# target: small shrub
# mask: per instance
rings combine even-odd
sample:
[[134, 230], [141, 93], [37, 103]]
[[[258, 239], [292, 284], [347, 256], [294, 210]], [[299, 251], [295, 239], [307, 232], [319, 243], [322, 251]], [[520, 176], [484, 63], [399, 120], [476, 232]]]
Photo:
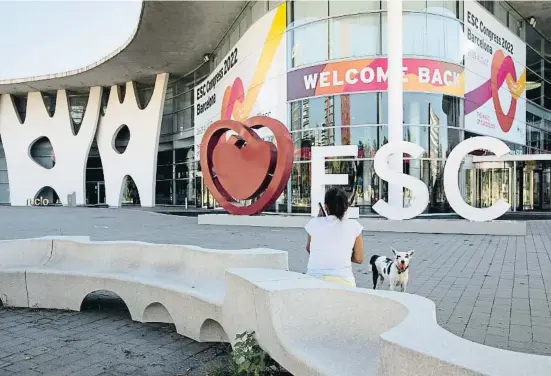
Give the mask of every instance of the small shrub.
[[227, 369], [219, 368], [211, 369], [206, 376], [275, 376], [292, 375], [285, 370], [260, 347], [253, 332], [248, 331], [236, 336], [236, 342], [233, 347]]

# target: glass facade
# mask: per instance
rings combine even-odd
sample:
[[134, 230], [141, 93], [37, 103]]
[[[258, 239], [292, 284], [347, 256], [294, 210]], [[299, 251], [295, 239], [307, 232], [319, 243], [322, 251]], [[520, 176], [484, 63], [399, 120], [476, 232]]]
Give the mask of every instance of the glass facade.
[[[373, 203], [387, 195], [387, 184], [378, 178], [373, 169], [373, 158], [378, 148], [387, 142], [387, 93], [373, 92], [311, 98], [289, 103], [289, 126], [295, 145], [295, 161], [288, 188], [277, 206], [278, 211], [310, 212], [310, 147], [328, 145], [359, 145], [358, 157], [327, 162], [327, 173], [349, 173], [349, 185], [345, 187], [353, 204], [359, 206], [362, 214], [370, 213]], [[253, 24], [282, 1], [256, 1], [249, 3], [232, 25], [213, 53], [214, 59], [184, 77], [172, 77], [167, 88], [158, 158], [156, 201], [158, 205], [187, 205], [193, 207], [215, 208], [216, 204], [204, 185], [199, 164], [193, 160], [193, 87], [205, 78]], [[288, 1], [287, 62], [289, 70], [329, 61], [383, 56], [387, 54], [386, 1], [346, 1], [338, 0], [304, 1]], [[463, 99], [446, 95], [425, 93], [404, 93], [404, 139], [421, 145], [427, 152], [418, 161], [404, 157], [404, 172], [421, 179], [429, 188], [429, 212], [451, 212], [443, 190], [443, 168], [450, 151], [461, 141], [475, 135], [464, 131]], [[551, 43], [542, 37], [505, 2], [479, 1], [482, 5], [514, 33], [526, 41], [528, 80], [537, 83], [536, 88], [527, 92], [527, 139], [525, 145], [507, 144], [516, 153], [541, 153], [551, 150], [551, 111], [551, 83], [551, 68], [544, 56], [551, 48]], [[522, 163], [511, 165], [482, 165], [473, 170], [461, 170], [462, 191], [466, 202], [479, 207], [487, 207], [501, 197], [514, 203], [515, 210], [551, 209], [551, 166], [538, 162], [526, 166]], [[405, 57], [424, 57], [464, 65], [463, 1], [403, 1], [403, 53]], [[102, 192], [100, 173], [90, 184], [96, 184], [95, 191]], [[98, 162], [89, 163], [89, 175], [97, 168]], [[404, 189], [404, 205], [409, 204], [409, 191]], [[101, 162], [93, 150], [90, 159]], [[148, 87], [139, 91], [146, 94]]]
[[[353, 205], [359, 206], [361, 214], [368, 214], [376, 201], [387, 198], [388, 185], [374, 173], [374, 157], [379, 148], [388, 142], [388, 100], [386, 92], [370, 92], [309, 98], [290, 103], [290, 128], [295, 145], [295, 161], [290, 184], [285, 200], [292, 212], [310, 212], [310, 146], [357, 145], [359, 150], [357, 158], [333, 159], [325, 165], [328, 173], [343, 173], [349, 175], [349, 184], [345, 188]], [[386, 56], [387, 52], [387, 35], [386, 3], [378, 1], [292, 1], [289, 8], [288, 27], [288, 68], [292, 69], [328, 61]], [[404, 158], [404, 172], [421, 179], [429, 188], [430, 198], [429, 211], [449, 211], [442, 184], [444, 162], [451, 149], [464, 139], [463, 124], [463, 99], [440, 94], [404, 92], [404, 140], [421, 145], [427, 152], [419, 159]], [[456, 1], [404, 1], [403, 28], [404, 57], [425, 57], [463, 65], [462, 51], [463, 29], [460, 17], [462, 13], [461, 3]], [[404, 204], [408, 206], [410, 198], [409, 191], [404, 189]]]
[[[373, 158], [378, 149], [388, 141], [387, 118], [387, 95], [384, 91], [314, 97], [288, 103], [288, 124], [295, 146], [295, 161], [288, 187], [274, 211], [310, 212], [310, 148], [314, 146], [337, 145], [358, 145], [358, 157], [331, 160], [326, 166], [327, 172], [349, 174], [349, 184], [345, 188], [352, 204], [359, 206], [362, 214], [370, 213], [373, 203], [387, 195], [387, 184], [376, 176], [373, 167]], [[183, 77], [171, 76], [166, 92], [157, 162], [156, 205], [187, 205], [193, 207], [215, 208], [216, 204], [204, 185], [199, 164], [195, 162], [193, 146], [194, 102], [193, 88], [208, 76], [251, 26], [267, 12], [279, 5], [282, 1], [254, 1], [248, 3], [213, 52], [211, 60]], [[292, 70], [326, 62], [387, 56], [387, 28], [386, 1], [297, 0], [287, 2], [287, 68]], [[439, 94], [404, 92], [403, 139], [420, 145], [427, 151], [419, 160], [404, 157], [403, 171], [420, 179], [428, 186], [430, 201], [427, 212], [450, 212], [443, 188], [443, 167], [450, 152], [460, 141], [476, 135], [464, 130], [464, 104], [462, 98]], [[547, 153], [551, 151], [551, 60], [551, 42], [544, 38], [505, 2], [479, 1], [499, 21], [526, 42], [527, 92], [526, 142], [522, 144], [507, 143], [514, 153]], [[460, 172], [461, 190], [466, 201], [477, 207], [491, 206], [499, 197], [508, 200], [516, 210], [551, 210], [551, 164], [546, 162], [487, 163]], [[426, 0], [422, 1], [403, 1], [403, 57], [427, 58], [464, 66], [464, 49], [463, 1]], [[97, 147], [93, 144], [87, 166], [86, 195], [88, 205], [102, 204], [106, 200], [102, 166]], [[87, 103], [88, 93], [68, 93], [74, 130], [78, 132]], [[5, 158], [0, 148], [0, 203], [7, 203], [9, 198]], [[146, 107], [154, 88], [150, 84], [136, 84], [140, 106]], [[124, 203], [138, 203], [132, 181], [127, 183]], [[36, 158], [47, 160], [52, 156], [45, 143], [36, 147]], [[17, 96], [14, 103], [24, 119], [26, 99]], [[55, 105], [54, 93], [43, 93], [44, 101], [48, 108]], [[124, 147], [128, 140], [121, 136], [116, 145]], [[104, 90], [103, 107], [108, 103], [109, 91]], [[404, 189], [404, 205], [410, 200], [409, 191]]]

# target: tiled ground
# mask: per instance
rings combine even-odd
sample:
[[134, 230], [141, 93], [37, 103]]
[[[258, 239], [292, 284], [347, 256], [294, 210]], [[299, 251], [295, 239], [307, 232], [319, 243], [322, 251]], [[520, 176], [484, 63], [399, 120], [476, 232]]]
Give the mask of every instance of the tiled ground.
[[226, 358], [226, 348], [222, 345], [201, 344], [177, 334], [173, 325], [161, 324], [141, 324], [132, 321], [124, 303], [116, 296], [99, 293], [84, 301], [83, 312], [53, 311], [21, 309], [0, 309], [0, 376], [56, 376], [139, 375], [148, 376], [173, 375], [205, 376]]
[[[365, 233], [366, 251], [368, 257], [372, 254], [389, 254], [391, 245], [399, 250], [416, 249], [416, 255], [412, 262], [408, 292], [428, 297], [436, 303], [438, 323], [452, 332], [474, 341], [502, 348], [533, 353], [551, 355], [551, 315], [549, 306], [551, 299], [551, 221], [529, 221], [529, 234], [525, 237], [397, 234]], [[52, 235], [89, 235], [95, 240], [138, 240], [162, 243], [182, 243], [217, 248], [269, 247], [288, 251], [291, 269], [302, 272], [306, 268], [307, 254], [304, 250], [305, 234], [301, 229], [285, 229], [197, 226], [195, 218], [162, 215], [132, 210], [73, 208], [15, 208], [1, 207], [0, 212], [0, 239]], [[366, 263], [355, 268], [359, 287], [371, 287], [370, 266]]]

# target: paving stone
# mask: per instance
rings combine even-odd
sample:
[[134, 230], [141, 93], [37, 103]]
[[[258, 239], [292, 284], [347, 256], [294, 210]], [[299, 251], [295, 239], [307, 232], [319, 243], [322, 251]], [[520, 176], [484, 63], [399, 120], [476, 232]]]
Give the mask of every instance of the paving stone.
[[[37, 375], [58, 376], [97, 376], [102, 374], [119, 375], [176, 375], [192, 361], [185, 360], [191, 357], [197, 357], [202, 362], [214, 361], [217, 356], [203, 350], [213, 348], [217, 349], [221, 345], [200, 344], [177, 334], [173, 325], [163, 324], [145, 324], [133, 323], [126, 310], [127, 317], [123, 318], [121, 324], [120, 314], [106, 320], [107, 324], [93, 330], [92, 340], [79, 341], [72, 329], [62, 326], [51, 334], [48, 342], [39, 342], [36, 347], [29, 347], [26, 352], [12, 354], [2, 351], [0, 361], [0, 376], [16, 375], [31, 376]], [[57, 311], [32, 311], [25, 309], [0, 309], [0, 317], [7, 318], [17, 317], [21, 327], [32, 327], [36, 320], [35, 315], [45, 316], [49, 315], [65, 318]], [[135, 335], [134, 340], [139, 341], [142, 351], [138, 359], [132, 351], [136, 344], [113, 345], [111, 332], [101, 332], [122, 325], [129, 325], [130, 329], [125, 332]], [[120, 300], [115, 300], [115, 310], [126, 309]], [[84, 312], [73, 316], [76, 323], [80, 317], [88, 316], [91, 312]], [[167, 356], [178, 352], [187, 356], [174, 356], [167, 362]], [[47, 346], [51, 343], [62, 345], [53, 349]], [[82, 326], [95, 321], [83, 320]], [[15, 348], [22, 346], [14, 338]], [[78, 343], [84, 343], [86, 346], [74, 346]], [[153, 338], [153, 343], [149, 343], [148, 338]], [[6, 344], [3, 337], [1, 343]], [[56, 325], [53, 321], [50, 325]]]
[[515, 341], [518, 342], [528, 342], [532, 341], [532, 330], [531, 326], [511, 325], [510, 328], [509, 336], [509, 340]]

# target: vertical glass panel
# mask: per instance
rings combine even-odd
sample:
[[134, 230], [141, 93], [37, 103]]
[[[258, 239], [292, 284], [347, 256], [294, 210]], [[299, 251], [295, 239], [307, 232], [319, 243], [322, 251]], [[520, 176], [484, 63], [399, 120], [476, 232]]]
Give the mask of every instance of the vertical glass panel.
[[163, 135], [171, 134], [175, 131], [173, 131], [174, 127], [173, 122], [173, 114], [169, 114], [167, 115], [163, 115], [162, 121], [160, 134]]
[[184, 180], [176, 180], [176, 205], [185, 205], [187, 201], [188, 206], [197, 205], [201, 204], [197, 201], [196, 189], [196, 185], [194, 184], [194, 180], [190, 179]]
[[165, 181], [156, 181], [156, 203], [163, 205], [169, 205], [173, 204], [172, 199], [173, 194], [172, 189], [173, 188], [172, 184], [172, 180]]
[[165, 114], [169, 114], [173, 112], [174, 111], [173, 100], [174, 99], [170, 98], [165, 100], [163, 112]]
[[[404, 55], [423, 56], [427, 56], [445, 59], [458, 64], [462, 63], [464, 47], [463, 28], [461, 24], [458, 20], [440, 16], [440, 15], [417, 13], [404, 13], [403, 18], [403, 51]], [[387, 18], [386, 14], [382, 16], [382, 49], [383, 55], [386, 55], [388, 50], [387, 41]]]
[[[527, 83], [526, 98], [540, 105], [542, 101], [542, 80], [540, 76], [535, 73], [530, 69], [527, 69]], [[500, 93], [505, 90], [502, 86]]]
[[9, 183], [7, 170], [0, 170], [0, 184], [7, 184]]
[[540, 34], [531, 26], [529, 24], [525, 24], [526, 26], [525, 34], [526, 42], [529, 45], [537, 52], [541, 52], [542, 48], [542, 38]]
[[294, 163], [291, 176], [292, 204], [292, 212], [301, 212], [306, 213], [310, 211], [310, 202], [311, 204], [310, 195], [311, 189], [310, 185], [311, 167], [310, 163], [301, 162], [301, 163]]
[[242, 37], [251, 25], [251, 8], [247, 7], [242, 17], [242, 19], [239, 25], [239, 31], [240, 37]]
[[239, 25], [235, 25], [233, 30], [231, 31], [229, 41], [230, 48], [234, 46], [238, 42], [240, 34], [239, 33]]
[[508, 15], [508, 25], [510, 30], [516, 35], [520, 37], [521, 35], [521, 31], [524, 27], [525, 22], [519, 17], [515, 14], [509, 10]]
[[543, 75], [541, 69], [542, 71], [542, 60], [543, 60], [539, 53], [538, 53], [534, 50], [528, 46], [526, 48], [526, 66], [530, 69], [535, 73], [541, 76]]
[[[413, 0], [409, 1], [403, 1], [403, 9], [404, 11], [408, 10], [413, 11], [426, 11], [427, 5], [427, 1], [419, 0]], [[387, 9], [387, 6], [386, 1], [382, 1], [382, 9]]]
[[[356, 94], [350, 95], [350, 125], [377, 124], [377, 93], [362, 93], [360, 94]], [[341, 114], [347, 110], [341, 106]]]
[[191, 128], [193, 124], [193, 120], [192, 118], [194, 113], [193, 108], [188, 108], [184, 110], [177, 113], [178, 131], [182, 131], [186, 129]]
[[318, 128], [326, 124], [331, 120], [332, 124], [335, 121], [328, 116], [327, 105], [333, 99], [330, 97], [321, 97], [317, 98], [307, 99], [293, 103], [292, 107], [296, 109], [296, 107], [300, 102], [300, 113], [296, 114], [297, 120], [292, 123], [292, 130], [299, 130], [305, 132], [313, 128]]
[[289, 66], [294, 67], [326, 61], [328, 58], [328, 21], [325, 20], [302, 26], [287, 32], [289, 49]]
[[220, 54], [220, 59], [222, 59], [228, 54], [230, 47], [228, 38], [226, 38], [220, 49], [219, 56]]
[[546, 82], [543, 83], [544, 85], [543, 89], [544, 93], [544, 102], [543, 104], [546, 109], [551, 109], [551, 83], [546, 81]]
[[174, 99], [176, 102], [176, 110], [181, 110], [185, 108], [190, 107], [192, 104], [193, 93], [191, 90], [180, 95]]
[[[545, 60], [544, 63], [544, 77], [546, 81], [551, 82], [551, 62], [547, 60]], [[550, 45], [550, 50], [546, 53], [549, 54], [549, 59], [551, 59], [551, 47]]]
[[291, 23], [289, 26], [293, 27], [328, 17], [328, 1], [326, 0], [315, 1], [307, 0], [296, 0], [291, 3], [292, 8], [292, 12]]
[[330, 20], [330, 59], [353, 57], [372, 56], [380, 54], [380, 14], [376, 14], [358, 15], [334, 18]]
[[431, 13], [441, 14], [446, 15], [452, 17], [457, 17], [457, 6], [458, 1], [452, 0], [428, 0], [427, 3], [427, 11]]
[[502, 2], [496, 2], [494, 5], [494, 14], [499, 20], [503, 25], [507, 26], [508, 24], [508, 12], [501, 3]]
[[5, 203], [3, 204], [9, 203], [9, 185], [7, 184], [0, 184], [0, 203]]
[[[462, 126], [462, 113], [461, 98], [438, 94], [418, 93], [410, 93], [404, 93], [404, 113], [403, 120], [405, 124], [428, 124], [432, 125], [458, 127]], [[387, 93], [381, 93], [381, 100], [380, 118], [382, 124], [388, 123], [388, 97]]]
[[380, 1], [374, 0], [355, 1], [341, 0], [330, 0], [329, 5], [329, 16], [345, 15], [380, 10]]

